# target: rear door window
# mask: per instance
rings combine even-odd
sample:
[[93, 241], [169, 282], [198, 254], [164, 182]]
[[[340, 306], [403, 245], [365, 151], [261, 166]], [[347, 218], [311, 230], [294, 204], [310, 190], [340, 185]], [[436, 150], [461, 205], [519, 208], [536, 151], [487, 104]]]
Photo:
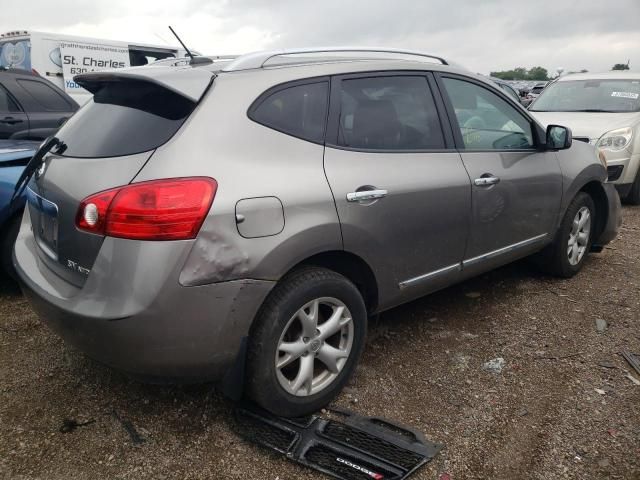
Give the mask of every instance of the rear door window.
[[328, 105], [328, 81], [294, 85], [287, 87], [277, 87], [276, 91], [267, 93], [256, 102], [249, 110], [249, 117], [258, 123], [287, 134], [316, 143], [323, 143]]
[[355, 149], [402, 150], [442, 149], [445, 145], [437, 110], [426, 78], [422, 76], [384, 76], [341, 80], [340, 109], [338, 136], [338, 145]]
[[43, 111], [57, 111], [66, 112], [74, 110], [71, 105], [60, 93], [50, 86], [43, 82], [32, 80], [17, 79], [17, 82], [20, 87], [39, 105], [40, 105]]
[[106, 82], [82, 108], [66, 122], [56, 135], [67, 147], [61, 152], [64, 156], [83, 157], [109, 157], [135, 154], [152, 150], [165, 143], [174, 135], [194, 109], [196, 103], [174, 92], [148, 82], [134, 81], [125, 82]]

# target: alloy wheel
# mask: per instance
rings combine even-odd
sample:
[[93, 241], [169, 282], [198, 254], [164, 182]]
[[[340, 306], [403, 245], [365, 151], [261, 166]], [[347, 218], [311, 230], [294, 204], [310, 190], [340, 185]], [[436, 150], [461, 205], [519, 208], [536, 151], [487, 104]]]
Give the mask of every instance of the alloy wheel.
[[579, 264], [587, 250], [590, 235], [591, 223], [591, 214], [589, 208], [584, 206], [579, 209], [574, 218], [569, 236], [567, 248], [567, 254], [569, 262], [573, 267]]
[[310, 301], [297, 311], [287, 323], [279, 340], [275, 357], [276, 376], [283, 389], [294, 396], [308, 396], [313, 395], [327, 388], [338, 376], [344, 367], [352, 350], [354, 339], [354, 328], [352, 316], [345, 304], [336, 298], [322, 297]]

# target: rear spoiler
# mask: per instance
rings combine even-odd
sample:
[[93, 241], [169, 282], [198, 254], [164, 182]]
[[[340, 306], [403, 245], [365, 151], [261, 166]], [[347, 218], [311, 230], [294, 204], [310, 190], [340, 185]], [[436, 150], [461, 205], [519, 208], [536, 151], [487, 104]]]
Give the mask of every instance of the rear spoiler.
[[140, 81], [152, 83], [172, 91], [195, 102], [199, 101], [215, 77], [214, 73], [205, 69], [181, 68], [166, 66], [145, 66], [79, 74], [73, 77], [75, 82], [90, 92], [95, 93], [106, 83], [115, 82]]

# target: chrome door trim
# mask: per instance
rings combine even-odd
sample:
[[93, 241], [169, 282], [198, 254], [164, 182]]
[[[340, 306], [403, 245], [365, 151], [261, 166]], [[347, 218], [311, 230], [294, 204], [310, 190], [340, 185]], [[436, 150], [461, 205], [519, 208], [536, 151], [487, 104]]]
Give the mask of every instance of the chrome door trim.
[[431, 280], [445, 274], [450, 273], [454, 271], [462, 271], [462, 263], [458, 263], [451, 265], [419, 276], [398, 283], [400, 290], [409, 287], [414, 286], [428, 280]]
[[539, 235], [493, 251], [468, 259], [463, 261], [462, 264], [463, 268], [469, 267], [479, 263], [513, 251], [528, 246], [538, 243], [545, 239], [548, 235], [548, 232], [543, 234]]

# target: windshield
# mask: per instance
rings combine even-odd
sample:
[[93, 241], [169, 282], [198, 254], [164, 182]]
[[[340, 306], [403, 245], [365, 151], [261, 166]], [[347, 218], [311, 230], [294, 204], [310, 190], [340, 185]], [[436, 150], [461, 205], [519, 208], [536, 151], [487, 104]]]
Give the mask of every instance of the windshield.
[[589, 80], [559, 81], [546, 88], [537, 99], [530, 110], [535, 111], [577, 112], [582, 111], [607, 112], [640, 112], [640, 80], [621, 80], [607, 79], [605, 80]]

